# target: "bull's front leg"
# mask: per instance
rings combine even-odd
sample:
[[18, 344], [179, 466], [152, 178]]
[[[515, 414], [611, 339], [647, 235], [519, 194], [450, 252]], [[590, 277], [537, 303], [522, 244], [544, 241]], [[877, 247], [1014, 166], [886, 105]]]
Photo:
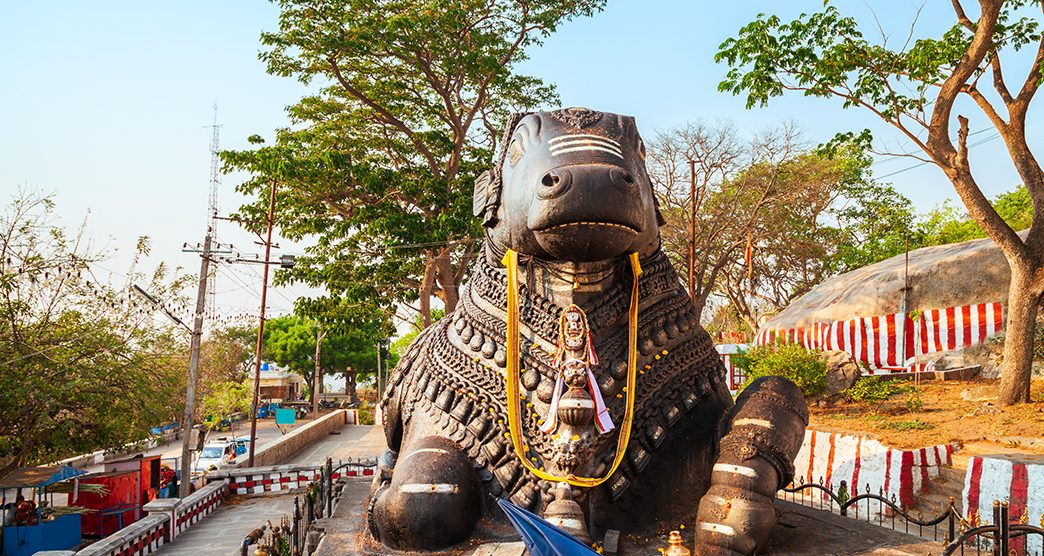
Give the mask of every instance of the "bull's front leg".
[[384, 545], [398, 550], [429, 550], [454, 545], [470, 536], [481, 514], [480, 485], [473, 467], [463, 451], [451, 440], [438, 436], [426, 436], [414, 442], [404, 442], [404, 448], [397, 454], [388, 454], [381, 463], [381, 468], [371, 500], [368, 514], [371, 534]]
[[701, 555], [750, 555], [764, 548], [777, 518], [773, 504], [777, 490], [793, 479], [793, 460], [801, 446], [808, 421], [807, 407], [803, 393], [791, 381], [778, 377], [763, 377], [750, 384], [738, 398], [726, 433], [721, 442], [721, 453], [712, 471], [712, 485], [700, 502], [697, 520], [696, 545]]

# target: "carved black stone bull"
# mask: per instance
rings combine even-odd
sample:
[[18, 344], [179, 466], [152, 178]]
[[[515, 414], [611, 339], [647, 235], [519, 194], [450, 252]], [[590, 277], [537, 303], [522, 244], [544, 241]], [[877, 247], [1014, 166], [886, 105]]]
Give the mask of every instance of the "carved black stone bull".
[[[582, 509], [581, 527], [597, 535], [610, 528], [630, 533], [692, 520], [699, 507], [697, 532], [701, 553], [751, 553], [764, 542], [776, 518], [770, 501], [778, 487], [789, 482], [808, 416], [803, 397], [793, 384], [781, 379], [765, 379], [747, 388], [735, 408], [726, 384], [723, 366], [659, 242], [661, 221], [644, 161], [646, 150], [632, 118], [575, 108], [513, 116], [494, 171], [476, 180], [474, 206], [486, 229], [484, 253], [476, 263], [455, 311], [421, 333], [395, 368], [383, 403], [389, 451], [376, 478], [368, 515], [371, 533], [386, 546], [402, 549], [435, 549], [467, 539], [482, 514], [493, 515], [493, 497], [507, 497], [521, 506], [540, 513], [564, 490], [521, 465], [524, 456], [529, 466], [555, 476], [600, 477], [612, 468], [627, 399], [629, 326], [632, 286], [638, 279], [637, 362], [629, 442], [618, 469], [600, 485], [566, 492]], [[598, 363], [589, 369], [614, 430], [568, 429], [567, 439], [558, 431], [541, 432], [553, 400], [559, 401], [557, 356], [564, 310], [574, 304], [585, 314]], [[501, 262], [509, 248], [519, 257], [520, 400], [506, 399], [507, 273]], [[511, 402], [521, 408], [522, 455], [514, 449], [507, 420]], [[637, 277], [627, 259], [637, 252], [643, 274]], [[585, 385], [581, 371], [570, 376]]]

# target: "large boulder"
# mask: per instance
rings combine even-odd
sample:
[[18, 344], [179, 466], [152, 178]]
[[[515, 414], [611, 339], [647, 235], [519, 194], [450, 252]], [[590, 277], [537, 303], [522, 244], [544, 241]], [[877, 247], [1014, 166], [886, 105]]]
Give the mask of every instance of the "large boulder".
[[824, 354], [827, 372], [826, 381], [826, 388], [819, 396], [825, 398], [831, 398], [836, 396], [846, 389], [854, 385], [861, 375], [861, 370], [849, 353], [842, 351], [829, 351]]
[[[992, 239], [979, 239], [959, 243], [922, 248], [909, 252], [909, 277], [910, 289], [907, 305], [909, 311], [991, 302], [1006, 301], [1010, 276], [1010, 271], [1006, 260]], [[902, 290], [904, 282], [905, 255], [901, 255], [831, 278], [809, 291], [763, 325], [769, 329], [784, 329], [803, 328], [815, 323], [898, 313], [902, 311]]]

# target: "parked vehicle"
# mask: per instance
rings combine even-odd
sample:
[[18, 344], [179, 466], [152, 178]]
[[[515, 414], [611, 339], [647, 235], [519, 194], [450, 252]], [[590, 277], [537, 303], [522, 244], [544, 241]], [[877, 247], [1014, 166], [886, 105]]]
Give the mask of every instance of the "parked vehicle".
[[224, 438], [209, 442], [205, 444], [192, 468], [194, 473], [200, 473], [215, 469], [219, 469], [230, 464], [235, 464], [239, 456], [246, 454], [249, 449], [250, 437], [239, 437], [231, 439]]

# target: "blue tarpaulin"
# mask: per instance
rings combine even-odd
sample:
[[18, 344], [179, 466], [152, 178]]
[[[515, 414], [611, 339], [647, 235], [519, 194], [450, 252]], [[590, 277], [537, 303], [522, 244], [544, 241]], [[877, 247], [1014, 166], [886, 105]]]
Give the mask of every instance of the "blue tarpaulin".
[[598, 555], [595, 551], [585, 544], [569, 534], [538, 516], [517, 506], [505, 499], [498, 499], [498, 503], [519, 533], [531, 556], [581, 556]]

